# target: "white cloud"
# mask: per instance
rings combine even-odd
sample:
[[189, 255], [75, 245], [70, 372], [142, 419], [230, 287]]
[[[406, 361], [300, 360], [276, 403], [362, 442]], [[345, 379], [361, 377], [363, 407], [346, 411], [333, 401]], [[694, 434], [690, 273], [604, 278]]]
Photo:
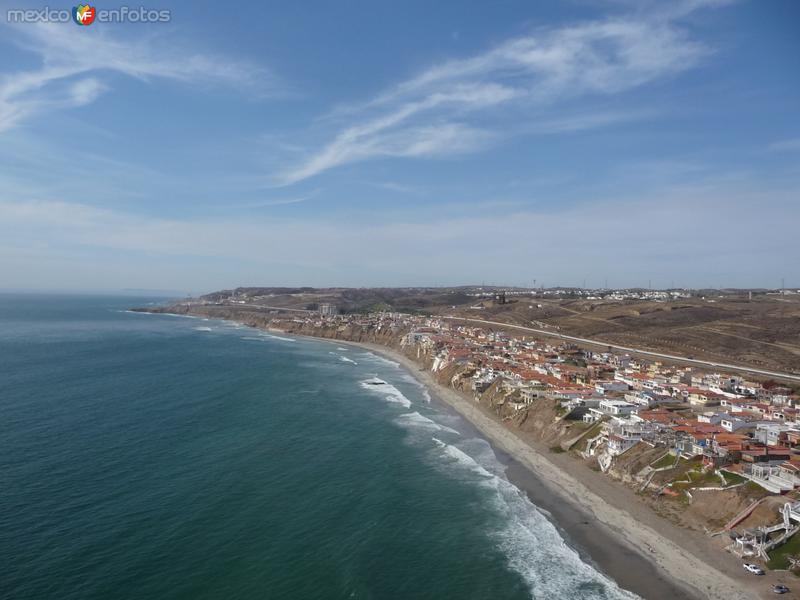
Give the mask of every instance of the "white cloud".
[[800, 151], [800, 138], [795, 138], [791, 139], [782, 140], [771, 143], [768, 147], [769, 151], [782, 152]]
[[[72, 280], [71, 287], [96, 286], [97, 279], [75, 280], [72, 273], [87, 271], [107, 253], [130, 266], [119, 278], [142, 271], [141, 280], [129, 281], [121, 287], [147, 287], [174, 277], [175, 285], [198, 289], [220, 282], [230, 286], [248, 280], [254, 283], [329, 284], [349, 285], [463, 283], [492, 279], [499, 283], [521, 283], [532, 278], [562, 284], [579, 282], [585, 277], [627, 277], [617, 285], [673, 280], [680, 285], [769, 285], [773, 278], [800, 276], [785, 267], [800, 263], [798, 248], [790, 243], [799, 214], [795, 198], [796, 182], [766, 191], [758, 181], [718, 180], [695, 184], [662, 186], [659, 191], [625, 198], [595, 198], [553, 211], [509, 205], [454, 211], [444, 206], [440, 212], [401, 221], [354, 217], [336, 222], [323, 217], [276, 218], [260, 213], [237, 218], [168, 218], [141, 216], [78, 204], [49, 201], [0, 201], [0, 237], [5, 247], [31, 248], [30, 240], [42, 241], [34, 255], [21, 262], [8, 255], [0, 261], [0, 278], [8, 285], [23, 286], [26, 276], [54, 288]], [[182, 270], [189, 264], [200, 266], [190, 281]], [[74, 257], [74, 264], [59, 262], [65, 257]]]
[[80, 106], [92, 103], [97, 97], [107, 89], [107, 86], [95, 78], [91, 77], [89, 78], [81, 79], [77, 81], [70, 86], [70, 104], [76, 106]]
[[81, 106], [92, 102], [109, 87], [100, 78], [113, 73], [148, 81], [155, 79], [171, 80], [186, 84], [224, 85], [245, 88], [252, 94], [264, 95], [281, 91], [280, 85], [271, 73], [244, 61], [194, 52], [180, 48], [172, 38], [168, 43], [151, 36], [129, 40], [56, 24], [37, 23], [21, 25], [0, 24], [7, 40], [41, 58], [41, 68], [8, 73], [0, 80], [0, 131], [6, 130], [43, 111]]
[[[396, 156], [442, 156], [479, 149], [499, 136], [518, 134], [519, 123], [528, 121], [527, 130], [545, 129], [554, 118], [546, 112], [558, 104], [588, 96], [614, 95], [691, 68], [710, 50], [693, 39], [673, 21], [662, 15], [596, 21], [553, 29], [539, 29], [528, 35], [509, 40], [479, 55], [436, 65], [367, 102], [335, 110], [324, 122], [346, 121], [332, 139], [296, 165], [277, 174], [279, 184], [292, 184], [338, 166], [377, 157]], [[600, 126], [620, 118], [610, 119], [608, 114], [582, 114], [563, 122], [562, 132]]]

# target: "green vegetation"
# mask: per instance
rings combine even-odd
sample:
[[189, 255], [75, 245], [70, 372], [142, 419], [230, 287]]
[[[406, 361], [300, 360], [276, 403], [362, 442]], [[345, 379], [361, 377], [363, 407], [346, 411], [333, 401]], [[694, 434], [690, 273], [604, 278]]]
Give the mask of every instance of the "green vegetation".
[[581, 438], [572, 448], [579, 451], [584, 451], [588, 443], [588, 440], [595, 436], [599, 433], [603, 423], [603, 421], [599, 421], [593, 425], [585, 432]]
[[670, 467], [675, 463], [675, 455], [669, 453], [650, 465], [655, 469], [663, 468]]
[[568, 424], [571, 429], [577, 432], [584, 431], [591, 427], [593, 425], [580, 421], [576, 420]]
[[726, 481], [729, 486], [736, 485], [743, 483], [748, 480], [747, 479], [738, 474], [734, 473], [724, 470], [721, 471], [724, 476]]
[[549, 449], [550, 452], [559, 454], [565, 452], [565, 450], [559, 445], [554, 445], [556, 446], [551, 446]]
[[772, 570], [784, 570], [789, 569], [791, 565], [788, 559], [791, 557], [800, 557], [800, 535], [794, 535], [784, 544], [772, 550], [768, 555], [770, 559], [766, 566]]
[[687, 474], [693, 487], [722, 487], [722, 482], [712, 469], [708, 471], [689, 471]]

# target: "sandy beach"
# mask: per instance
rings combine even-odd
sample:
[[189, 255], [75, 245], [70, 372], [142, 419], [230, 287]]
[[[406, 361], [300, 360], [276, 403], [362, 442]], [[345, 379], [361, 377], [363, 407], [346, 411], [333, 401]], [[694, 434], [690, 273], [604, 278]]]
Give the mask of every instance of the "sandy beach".
[[[656, 514], [629, 488], [598, 472], [566, 453], [553, 453], [544, 445], [508, 427], [497, 417], [465, 394], [440, 384], [427, 369], [395, 349], [379, 344], [310, 335], [316, 339], [359, 347], [399, 363], [427, 388], [433, 399], [459, 414], [492, 445], [498, 457], [507, 467], [507, 477], [529, 496], [533, 503], [549, 514], [566, 539], [585, 559], [626, 589], [646, 599], [703, 598], [711, 600], [740, 600], [773, 597], [772, 584], [783, 583], [796, 588], [794, 578], [784, 573], [772, 572], [761, 578], [745, 573], [739, 561], [723, 551], [708, 537], [699, 532], [681, 528]], [[288, 334], [303, 337], [298, 331]], [[799, 597], [793, 593], [783, 597]]]
[[736, 570], [737, 563], [724, 555], [703, 535], [678, 528], [654, 514], [628, 489], [566, 455], [552, 453], [521, 438], [492, 415], [460, 393], [437, 383], [431, 373], [400, 353], [380, 345], [360, 343], [356, 345], [400, 363], [439, 400], [463, 416], [493, 445], [500, 459], [507, 463], [509, 479], [526, 492], [535, 504], [550, 513], [569, 541], [591, 562], [625, 588], [647, 599], [706, 598], [713, 600], [740, 600], [770, 597], [769, 584], [762, 578], [750, 577]]

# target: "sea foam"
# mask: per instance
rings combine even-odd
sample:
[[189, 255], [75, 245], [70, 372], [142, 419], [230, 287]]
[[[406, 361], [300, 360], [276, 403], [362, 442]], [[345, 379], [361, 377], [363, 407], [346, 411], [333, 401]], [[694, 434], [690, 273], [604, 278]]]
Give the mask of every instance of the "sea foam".
[[431, 401], [431, 396], [427, 386], [418, 380], [417, 378], [410, 374], [403, 374], [402, 379], [414, 385], [420, 389], [424, 400], [428, 403], [432, 402]]
[[[448, 470], [485, 489], [488, 503], [499, 518], [496, 528], [489, 536], [496, 541], [499, 549], [507, 556], [509, 566], [521, 575], [530, 588], [534, 598], [574, 598], [628, 600], [639, 597], [622, 589], [613, 581], [582, 560], [578, 552], [567, 544], [556, 527], [539, 508], [530, 501], [525, 493], [505, 478], [504, 469], [485, 440], [471, 439], [462, 444], [448, 444], [437, 438], [433, 438], [438, 453]], [[471, 448], [477, 458], [465, 451], [464, 447]]]
[[360, 386], [364, 389], [381, 396], [388, 402], [400, 404], [407, 408], [411, 407], [411, 401], [407, 398], [394, 386], [381, 379], [375, 377], [370, 379], [360, 382]]
[[335, 352], [329, 350], [329, 354], [333, 355], [338, 357], [340, 361], [355, 365], [359, 364], [354, 360], [353, 360], [348, 357], [341, 355], [340, 355]]
[[362, 358], [370, 362], [378, 363], [387, 365], [391, 366], [395, 368], [400, 368], [400, 363], [388, 359], [376, 354], [370, 352], [366, 352], [362, 354]]
[[397, 424], [410, 429], [422, 429], [447, 432], [457, 435], [461, 434], [454, 429], [440, 424], [416, 411], [410, 413], [406, 413], [398, 416], [395, 420]]
[[263, 334], [264, 337], [271, 339], [288, 342], [296, 342], [296, 339], [293, 338], [283, 337], [271, 334]]

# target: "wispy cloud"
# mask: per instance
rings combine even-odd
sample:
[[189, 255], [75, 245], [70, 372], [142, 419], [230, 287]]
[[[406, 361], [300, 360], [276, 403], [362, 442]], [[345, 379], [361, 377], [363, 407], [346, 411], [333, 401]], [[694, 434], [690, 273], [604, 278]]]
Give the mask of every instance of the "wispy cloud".
[[406, 184], [402, 184], [395, 181], [365, 181], [364, 183], [369, 186], [385, 190], [396, 193], [408, 195], [413, 195], [417, 196], [424, 195], [429, 192], [421, 187]]
[[[268, 212], [229, 218], [153, 217], [59, 201], [0, 199], [0, 238], [6, 248], [20, 247], [36, 254], [27, 263], [14, 254], [0, 254], [0, 270], [6, 279], [25, 283], [28, 275], [57, 287], [62, 279], [77, 288], [96, 278], [95, 268], [103, 254], [115, 257], [110, 279], [122, 287], [165, 281], [190, 287], [235, 284], [247, 279], [264, 283], [377, 285], [381, 284], [462, 283], [492, 277], [499, 283], [513, 283], [531, 276], [555, 284], [574, 283], [593, 273], [619, 277], [620, 264], [624, 264], [625, 279], [619, 285], [672, 280], [681, 285], [767, 285], [779, 280], [785, 267], [800, 261], [798, 249], [789, 244], [798, 215], [795, 180], [766, 190], [760, 180], [730, 181], [723, 179], [666, 185], [650, 193], [632, 192], [625, 198], [615, 194], [550, 210], [513, 205], [455, 211], [445, 205], [440, 212], [401, 220], [350, 219], [337, 222], [315, 217], [273, 217]], [[740, 241], [752, 238], [753, 231], [770, 231], [755, 247]], [[532, 257], [538, 259], [523, 269], [513, 257]], [[489, 233], [492, 244], [475, 243]], [[132, 267], [119, 274], [120, 260]], [[192, 274], [184, 270], [188, 263], [198, 270]], [[32, 250], [30, 240], [42, 240]]]
[[129, 41], [118, 36], [112, 38], [99, 32], [42, 23], [19, 25], [0, 23], [4, 38], [22, 49], [40, 57], [41, 66], [36, 69], [7, 73], [0, 80], [0, 131], [8, 129], [40, 112], [76, 107], [91, 103], [110, 86], [105, 80], [110, 74], [122, 75], [145, 81], [159, 79], [191, 84], [232, 86], [247, 89], [251, 94], [266, 95], [283, 91], [276, 77], [265, 69], [245, 62], [183, 49], [171, 38], [168, 44], [158, 37], [148, 36]]
[[[304, 195], [292, 197], [267, 198], [239, 205], [235, 208], [253, 209], [296, 204], [302, 203], [312, 199], [320, 193], [320, 189], [316, 189]], [[228, 204], [225, 209], [231, 208]]]
[[800, 151], [800, 137], [797, 138], [782, 140], [771, 143], [768, 147], [768, 150], [776, 152], [785, 152]]
[[[611, 96], [689, 69], [711, 50], [688, 36], [671, 15], [660, 13], [597, 21], [551, 29], [540, 29], [510, 40], [473, 57], [448, 61], [434, 66], [363, 103], [337, 109], [319, 124], [343, 122], [338, 131], [317, 151], [310, 153], [303, 160], [277, 174], [279, 184], [293, 184], [338, 166], [379, 157], [440, 157], [478, 150], [506, 135], [518, 135], [520, 123], [527, 123], [523, 130], [573, 131], [600, 126], [624, 118], [624, 114], [580, 114], [572, 119], [553, 120], [552, 107], [588, 96]], [[696, 8], [692, 4], [678, 13], [682, 15]]]

